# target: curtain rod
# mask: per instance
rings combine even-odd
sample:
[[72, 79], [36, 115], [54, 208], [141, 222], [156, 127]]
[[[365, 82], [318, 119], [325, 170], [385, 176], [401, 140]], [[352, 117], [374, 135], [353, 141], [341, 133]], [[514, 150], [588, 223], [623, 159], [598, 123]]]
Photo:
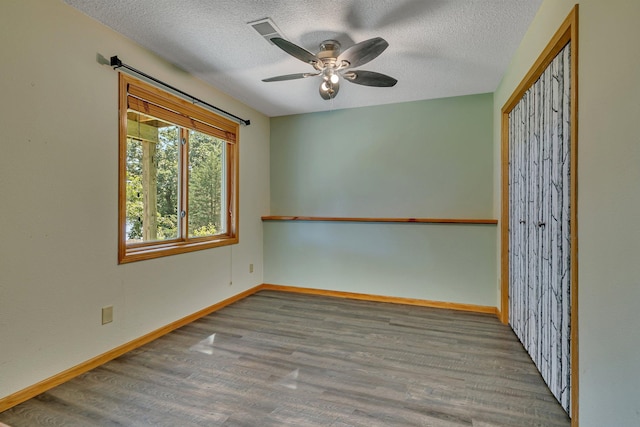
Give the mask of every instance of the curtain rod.
[[184, 96], [191, 99], [191, 100], [205, 105], [210, 108], [236, 120], [240, 123], [249, 126], [250, 124], [250, 120], [246, 120], [217, 107], [209, 103], [191, 95], [179, 89], [151, 76], [124, 63], [116, 56], [112, 56], [110, 59], [110, 64], [113, 68], [115, 70], [119, 68], [125, 68], [139, 75], [151, 80]]

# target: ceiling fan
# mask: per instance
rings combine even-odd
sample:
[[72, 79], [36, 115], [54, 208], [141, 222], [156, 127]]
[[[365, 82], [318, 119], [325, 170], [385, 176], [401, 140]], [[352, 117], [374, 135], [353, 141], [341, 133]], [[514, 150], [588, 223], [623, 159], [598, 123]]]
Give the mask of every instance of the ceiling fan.
[[314, 54], [299, 46], [282, 38], [275, 37], [270, 40], [285, 52], [298, 59], [313, 66], [315, 72], [290, 74], [263, 79], [264, 82], [283, 81], [318, 76], [322, 76], [322, 82], [319, 89], [321, 97], [326, 100], [335, 98], [339, 90], [341, 77], [347, 81], [361, 85], [377, 87], [393, 87], [398, 81], [387, 75], [371, 71], [353, 69], [369, 62], [377, 57], [388, 47], [388, 43], [381, 37], [373, 38], [356, 44], [341, 52], [341, 44], [335, 40], [326, 40], [321, 43], [319, 52]]

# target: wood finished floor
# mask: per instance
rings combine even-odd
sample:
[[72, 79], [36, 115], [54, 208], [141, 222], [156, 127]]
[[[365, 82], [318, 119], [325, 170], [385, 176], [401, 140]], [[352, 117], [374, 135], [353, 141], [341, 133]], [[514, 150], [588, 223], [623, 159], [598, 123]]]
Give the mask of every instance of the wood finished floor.
[[530, 359], [509, 327], [501, 324], [494, 316], [420, 307], [267, 291], [262, 291], [180, 329], [0, 414], [0, 422], [13, 427], [56, 426], [317, 426], [398, 426], [487, 427], [570, 426], [570, 421], [546, 387]]

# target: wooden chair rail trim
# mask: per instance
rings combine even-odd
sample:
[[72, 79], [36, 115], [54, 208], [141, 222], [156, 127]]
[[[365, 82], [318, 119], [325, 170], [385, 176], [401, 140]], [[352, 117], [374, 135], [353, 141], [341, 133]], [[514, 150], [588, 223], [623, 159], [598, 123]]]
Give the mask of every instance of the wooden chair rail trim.
[[0, 413], [57, 386], [75, 377], [102, 365], [126, 353], [150, 342], [194, 321], [262, 290], [268, 290], [344, 298], [361, 300], [447, 309], [483, 313], [498, 316], [498, 311], [497, 307], [416, 299], [365, 294], [270, 284], [261, 284], [169, 324], [113, 349], [41, 381], [31, 386], [0, 399]]
[[498, 224], [498, 219], [474, 219], [452, 218], [390, 218], [368, 217], [327, 217], [305, 216], [270, 216], [261, 216], [262, 221], [311, 221], [334, 222], [368, 222], [391, 223], [424, 223], [447, 224]]

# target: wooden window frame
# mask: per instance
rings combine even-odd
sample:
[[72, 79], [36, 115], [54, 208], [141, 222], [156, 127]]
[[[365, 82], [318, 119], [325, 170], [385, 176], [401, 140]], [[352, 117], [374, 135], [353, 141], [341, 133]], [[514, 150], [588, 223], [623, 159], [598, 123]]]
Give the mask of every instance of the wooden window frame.
[[[190, 252], [239, 243], [239, 213], [238, 209], [239, 191], [239, 170], [238, 141], [239, 125], [210, 111], [128, 75], [119, 73], [119, 157], [118, 210], [118, 263], [120, 264]], [[193, 130], [208, 134], [226, 141], [226, 168], [225, 181], [227, 198], [226, 215], [226, 233], [201, 237], [188, 237], [186, 218], [181, 219], [180, 235], [175, 239], [160, 241], [127, 244], [126, 237], [127, 124], [127, 111], [131, 108], [145, 114], [167, 120], [186, 129]], [[183, 164], [179, 169], [179, 183], [183, 195], [180, 201], [183, 211], [188, 209], [188, 193], [186, 189], [188, 176], [187, 165]]]

